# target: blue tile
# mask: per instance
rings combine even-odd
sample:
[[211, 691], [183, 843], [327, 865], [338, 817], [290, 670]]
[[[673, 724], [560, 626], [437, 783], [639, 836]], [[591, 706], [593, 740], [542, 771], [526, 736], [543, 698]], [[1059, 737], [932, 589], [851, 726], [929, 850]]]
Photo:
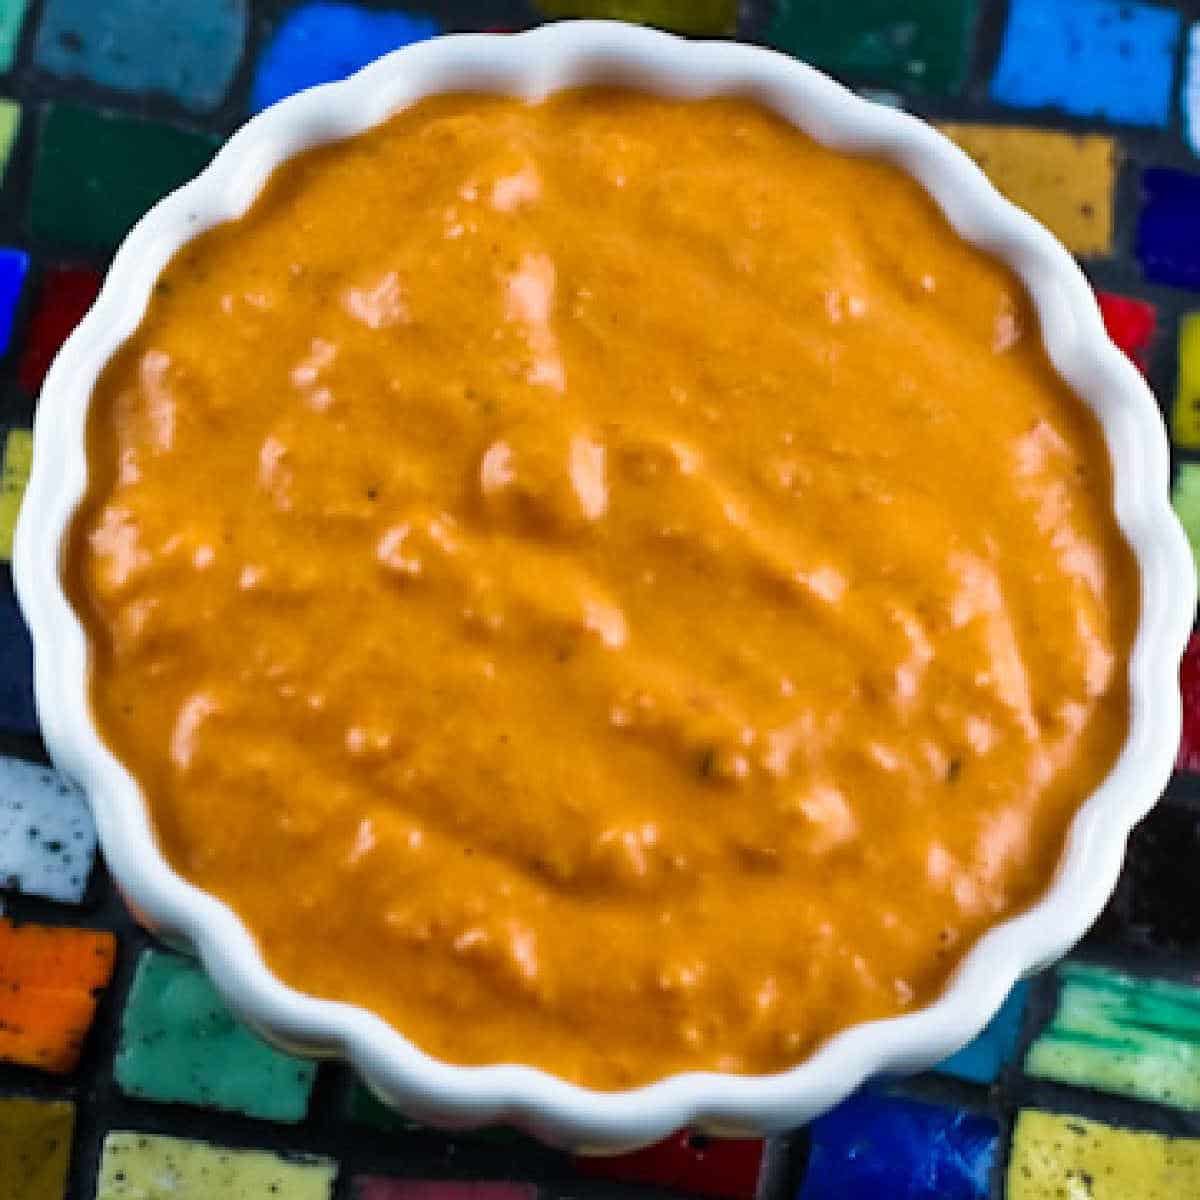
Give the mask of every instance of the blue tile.
[[1174, 286], [1200, 288], [1200, 176], [1168, 168], [1150, 168], [1142, 176], [1143, 204], [1138, 224], [1136, 251], [1147, 280]]
[[29, 264], [29, 256], [25, 251], [11, 248], [0, 248], [0, 354], [5, 353], [9, 347], [16, 313]]
[[7, 577], [0, 580], [0, 732], [36, 734], [38, 730], [33, 695], [32, 643]]
[[350, 4], [316, 2], [299, 5], [285, 16], [262, 52], [255, 69], [251, 94], [251, 109], [256, 112], [302, 89], [343, 78], [382, 55], [399, 47], [437, 35], [441, 31], [434, 19], [416, 14], [392, 11], [370, 11]]
[[47, 0], [33, 52], [37, 67], [62, 79], [82, 78], [98, 85], [129, 93], [163, 92], [194, 112], [210, 112], [222, 103], [233, 79], [245, 45], [248, 19], [248, 0]]
[[798, 1193], [798, 1200], [957, 1200], [984, 1200], [989, 1194], [989, 1179], [1000, 1133], [996, 1122], [985, 1116], [863, 1091], [814, 1122], [810, 1129], [811, 1145], [808, 1167]]
[[66, 903], [79, 903], [84, 897], [96, 852], [96, 834], [87, 800], [77, 785], [51, 768], [0, 755], [0, 886]]
[[1018, 982], [989, 1024], [973, 1041], [935, 1068], [937, 1072], [973, 1082], [989, 1084], [995, 1081], [1004, 1065], [1012, 1058], [1020, 1032], [1028, 995], [1028, 983]]
[[1170, 117], [1175, 55], [1181, 24], [1179, 13], [1165, 7], [1122, 0], [1012, 0], [998, 67], [991, 86], [991, 96], [999, 103], [1021, 108], [1056, 107], [1079, 117], [1101, 117], [1119, 123], [1165, 127]]

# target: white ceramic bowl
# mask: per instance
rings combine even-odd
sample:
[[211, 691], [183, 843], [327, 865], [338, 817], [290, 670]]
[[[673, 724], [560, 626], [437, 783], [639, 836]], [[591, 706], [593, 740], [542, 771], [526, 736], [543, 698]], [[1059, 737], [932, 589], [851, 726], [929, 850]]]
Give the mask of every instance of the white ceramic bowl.
[[[374, 63], [349, 80], [294, 96], [251, 120], [198, 178], [162, 201], [139, 222], [118, 251], [97, 304], [64, 346], [47, 377], [37, 414], [33, 468], [16, 536], [14, 562], [19, 598], [34, 637], [37, 704], [46, 743], [57, 766], [80, 781], [91, 798], [108, 867], [140, 920], [169, 940], [194, 948], [230, 1006], [271, 1040], [300, 1053], [347, 1058], [380, 1096], [420, 1120], [457, 1127], [504, 1120], [567, 1148], [600, 1152], [645, 1144], [687, 1124], [714, 1133], [772, 1132], [799, 1125], [842, 1099], [871, 1074], [927, 1068], [969, 1040], [990, 1019], [1017, 978], [1061, 956], [1087, 930], [1116, 884], [1128, 831], [1150, 808], [1169, 778], [1181, 728], [1176, 672], [1195, 609], [1195, 580], [1190, 552], [1168, 502], [1168, 450], [1157, 405], [1141, 377], [1105, 334], [1091, 290], [1067, 252], [1037, 223], [1002, 199], [965, 155], [922, 121], [858, 98], [813, 69], [765, 49], [732, 43], [694, 43], [626, 24], [584, 22], [553, 25], [518, 35], [460, 35], [412, 45]], [[1038, 310], [1043, 338], [1054, 366], [1102, 422], [1114, 466], [1116, 514], [1140, 565], [1142, 612], [1130, 666], [1132, 723], [1118, 763], [1077, 814], [1053, 884], [1039, 904], [990, 931], [966, 957], [940, 999], [921, 1011], [847, 1029], [791, 1070], [764, 1078], [690, 1073], [624, 1092], [598, 1093], [525, 1066], [458, 1067], [432, 1060], [371, 1012], [298, 994], [270, 974], [245, 928], [226, 906], [181, 879], [158, 853], [138, 786], [98, 739], [86, 699], [87, 651], [84, 632], [63, 591], [59, 573], [62, 536], [85, 486], [85, 415], [97, 373], [142, 318], [152, 285], [169, 258], [195, 233], [244, 213], [275, 166], [301, 150], [363, 131], [426, 94], [466, 89], [537, 98], [571, 85], [617, 83], [680, 98], [735, 93], [754, 98], [827, 145], [892, 160], [925, 185], [961, 236], [1007, 262], [1021, 276]]]

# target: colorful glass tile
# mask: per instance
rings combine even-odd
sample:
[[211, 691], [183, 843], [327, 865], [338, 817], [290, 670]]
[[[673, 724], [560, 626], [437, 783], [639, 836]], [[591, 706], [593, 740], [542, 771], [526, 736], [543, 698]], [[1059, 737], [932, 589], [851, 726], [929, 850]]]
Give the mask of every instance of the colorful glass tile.
[[245, 43], [248, 17], [247, 0], [71, 0], [45, 0], [33, 53], [36, 66], [65, 80], [81, 78], [101, 86], [128, 93], [163, 92], [191, 111], [208, 112], [222, 104], [231, 83]]
[[7, 72], [12, 68], [29, 0], [0, 0], [0, 72]]
[[13, 325], [25, 278], [29, 265], [29, 254], [23, 250], [12, 248], [0, 248], [0, 355], [6, 353], [10, 344]]
[[1011, 0], [997, 69], [990, 88], [992, 99], [1007, 106], [1025, 108], [1054, 107], [1079, 117], [1101, 117], [1114, 122], [1161, 127], [1169, 123], [1176, 49], [1180, 33], [1180, 14], [1162, 6], [1125, 0]]
[[1186, 533], [1200, 572], [1200, 463], [1182, 462], [1178, 466], [1171, 494], [1172, 503]]
[[779, 0], [765, 34], [769, 43], [834, 74], [860, 78], [910, 92], [949, 95], [960, 92], [969, 68], [970, 36], [976, 20], [977, 0], [927, 0], [920, 4], [898, 4], [893, 0]]
[[62, 774], [48, 767], [0, 756], [0, 886], [66, 903], [80, 903], [85, 893], [96, 853], [96, 834], [89, 807], [83, 792]]
[[[343, 1109], [346, 1121], [382, 1132], [410, 1131], [421, 1130], [423, 1126], [384, 1104], [366, 1087], [360, 1081], [352, 1080], [344, 1098]], [[510, 1145], [521, 1140], [527, 1140], [524, 1134], [511, 1126], [483, 1126], [478, 1128], [460, 1131], [458, 1136], [472, 1140]]]
[[[1088, 938], [1089, 944], [1110, 950], [1114, 948], [1200, 958], [1200, 874], [1194, 867], [1200, 860], [1200, 816], [1186, 808], [1161, 803], [1137, 826], [1130, 839], [1118, 888]], [[1196, 764], [1200, 768], [1200, 744], [1194, 740], [1200, 732], [1200, 641], [1196, 637], [1185, 660], [1184, 671], [1192, 677], [1193, 692], [1186, 721], [1190, 725], [1191, 743], [1185, 733], [1185, 746], [1197, 755]]]
[[62, 1200], [65, 1191], [75, 1113], [74, 1104], [61, 1101], [43, 1101], [21, 1098], [0, 1098], [0, 1200]]
[[369, 1176], [354, 1179], [353, 1187], [356, 1200], [537, 1200], [538, 1190], [533, 1184], [508, 1182], [473, 1181], [458, 1182], [411, 1179], [392, 1179]]
[[1200, 155], [1200, 22], [1190, 26], [1181, 99], [1181, 104], [1185, 139], [1194, 153]]
[[115, 937], [109, 932], [30, 925], [17, 926], [0, 917], [0, 1059], [55, 1073], [66, 1073], [74, 1069], [94, 1015], [96, 995], [110, 980], [115, 956]]
[[1177, 381], [1172, 414], [1172, 437], [1179, 446], [1186, 449], [1200, 450], [1200, 311], [1183, 314], [1179, 324]]
[[142, 956], [123, 1013], [121, 1038], [114, 1069], [117, 1083], [126, 1094], [160, 1102], [182, 1102], [234, 1111], [247, 1116], [294, 1123], [304, 1118], [316, 1073], [316, 1063], [294, 1058], [267, 1045], [235, 1019], [202, 970], [194, 962], [174, 954], [149, 951]]
[[626, 1182], [652, 1184], [725, 1200], [754, 1200], [765, 1143], [759, 1139], [722, 1139], [682, 1132], [654, 1145], [628, 1154], [609, 1157], [582, 1157], [574, 1159], [575, 1167], [581, 1174], [595, 1178]]
[[408, 12], [366, 10], [355, 5], [319, 0], [302, 4], [286, 14], [264, 48], [255, 67], [251, 93], [251, 109], [256, 112], [300, 90], [348, 76], [381, 55], [408, 44], [430, 38], [442, 31], [432, 18]]
[[383, 1104], [371, 1091], [355, 1079], [346, 1093], [344, 1107], [345, 1116], [348, 1121], [382, 1132], [390, 1132], [419, 1129], [419, 1124]]
[[996, 1080], [1001, 1070], [1011, 1058], [1020, 1034], [1028, 995], [1028, 984], [1020, 981], [1013, 989], [993, 1018], [978, 1036], [955, 1054], [941, 1063], [935, 1070], [940, 1073], [975, 1082], [989, 1084]]
[[1097, 299], [1106, 328], [1114, 343], [1145, 373], [1147, 366], [1147, 355], [1156, 332], [1157, 322], [1157, 311], [1154, 305], [1134, 298], [1106, 292], [1097, 292]]
[[1137, 227], [1136, 252], [1147, 280], [1181, 287], [1200, 288], [1200, 221], [1195, 218], [1200, 209], [1200, 176], [1169, 168], [1151, 168], [1142, 173], [1143, 204]]
[[[1183, 714], [1181, 744], [1176, 763], [1178, 770], [1200, 772], [1200, 634], [1193, 633], [1189, 641], [1181, 663], [1180, 678]], [[1192, 471], [1193, 487], [1200, 493], [1200, 473]], [[1200, 500], [1196, 504], [1200, 509]]]
[[22, 113], [21, 105], [15, 101], [7, 99], [0, 99], [0, 180], [4, 176], [19, 130]]
[[1126, 1130], [1071, 1115], [1027, 1109], [1020, 1111], [1015, 1124], [1007, 1177], [1006, 1200], [1179, 1200], [1200, 1195], [1200, 1140]]
[[10, 429], [5, 437], [3, 451], [0, 457], [0, 561], [11, 560], [13, 534], [30, 472], [32, 459], [32, 432], [25, 429]]
[[28, 631], [9, 583], [0, 577], [0, 732], [34, 735], [39, 731], [33, 693], [32, 645]]
[[167, 125], [58, 102], [48, 107], [40, 130], [30, 193], [29, 221], [33, 236], [47, 241], [100, 249], [114, 248], [136, 220], [160, 198], [196, 174], [208, 162], [218, 142], [216, 138]]
[[1118, 153], [1114, 139], [1099, 135], [1075, 135], [1053, 131], [1012, 126], [953, 123], [941, 123], [938, 127], [969, 154], [1003, 194], [1037, 218], [1076, 255], [1108, 255], [1112, 249], [1113, 223], [1113, 199]]
[[111, 1131], [104, 1140], [96, 1200], [329, 1200], [337, 1167], [330, 1159], [312, 1156], [285, 1156], [264, 1150], [234, 1149], [194, 1140], [129, 1131]]
[[1057, 968], [1061, 984], [1057, 1008], [1051, 1021], [1030, 1046], [1025, 1062], [1026, 1074], [1193, 1110], [1200, 1110], [1200, 989], [1159, 979], [1140, 978], [1099, 967], [1070, 962]]
[[890, 1200], [982, 1200], [989, 1195], [989, 1179], [999, 1134], [998, 1124], [989, 1117], [900, 1098], [860, 1092], [812, 1124], [810, 1158], [797, 1200], [877, 1200], [885, 1196]]
[[32, 395], [38, 391], [53, 359], [63, 343], [88, 310], [98, 294], [102, 280], [101, 274], [89, 267], [51, 267], [44, 275], [24, 340], [24, 345], [18, 368], [18, 379], [23, 389]]
[[683, 33], [714, 36], [733, 34], [737, 23], [737, 0], [535, 0], [536, 5], [545, 15], [557, 18], [613, 19], [646, 24]]

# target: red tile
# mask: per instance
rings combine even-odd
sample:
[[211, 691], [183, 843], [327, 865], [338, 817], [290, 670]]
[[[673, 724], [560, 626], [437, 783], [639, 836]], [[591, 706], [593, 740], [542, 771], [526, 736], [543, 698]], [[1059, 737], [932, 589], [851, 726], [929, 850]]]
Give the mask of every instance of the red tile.
[[684, 1132], [643, 1150], [616, 1157], [582, 1157], [575, 1160], [576, 1168], [583, 1174], [596, 1178], [652, 1184], [725, 1200], [754, 1200], [764, 1147], [762, 1139], [717, 1139]]
[[1145, 373], [1147, 352], [1155, 334], [1157, 319], [1157, 312], [1154, 306], [1141, 300], [1106, 292], [1097, 292], [1097, 298], [1108, 333], [1117, 346], [1124, 351], [1141, 370]]
[[57, 351], [85, 314], [98, 294], [102, 277], [98, 271], [80, 267], [56, 267], [48, 270], [43, 279], [24, 343], [18, 369], [20, 385], [31, 394], [38, 391]]
[[398, 1179], [364, 1176], [354, 1180], [353, 1193], [357, 1200], [537, 1200], [537, 1190], [533, 1184], [501, 1182], [463, 1182]]
[[1183, 723], [1181, 743], [1176, 765], [1181, 771], [1200, 772], [1200, 633], [1193, 633], [1182, 661], [1180, 676], [1183, 707]]

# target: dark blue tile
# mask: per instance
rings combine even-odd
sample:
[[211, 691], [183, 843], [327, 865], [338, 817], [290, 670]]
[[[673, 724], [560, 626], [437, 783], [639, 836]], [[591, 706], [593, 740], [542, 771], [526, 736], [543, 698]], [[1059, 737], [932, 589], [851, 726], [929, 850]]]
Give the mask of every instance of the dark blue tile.
[[811, 1125], [811, 1153], [797, 1200], [951, 1200], [984, 1200], [989, 1194], [989, 1179], [1000, 1130], [990, 1117], [863, 1091]]
[[1138, 224], [1136, 252], [1147, 280], [1174, 286], [1200, 288], [1200, 176], [1169, 168], [1158, 167], [1145, 170], [1142, 177], [1143, 205]]
[[33, 697], [32, 644], [6, 573], [0, 581], [0, 732], [36, 734], [38, 730]]
[[370, 11], [354, 5], [320, 1], [300, 5], [285, 16], [259, 57], [255, 68], [250, 105], [256, 112], [302, 89], [343, 78], [382, 55], [405, 45], [432, 37], [442, 31], [431, 17], [395, 11]]
[[10, 345], [13, 325], [29, 263], [29, 256], [25, 251], [11, 248], [0, 248], [0, 354], [5, 353]]

